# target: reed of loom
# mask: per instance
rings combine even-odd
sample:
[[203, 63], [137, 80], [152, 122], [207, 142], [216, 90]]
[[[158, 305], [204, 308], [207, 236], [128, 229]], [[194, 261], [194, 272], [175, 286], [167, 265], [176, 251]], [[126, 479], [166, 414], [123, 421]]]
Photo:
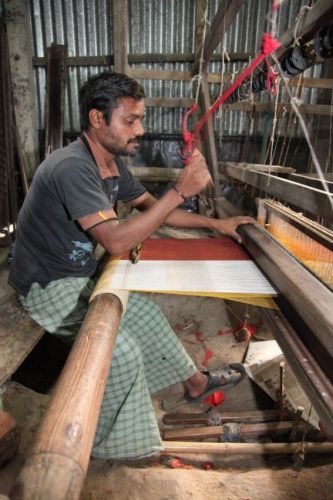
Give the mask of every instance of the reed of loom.
[[[333, 232], [317, 223], [287, 208], [276, 202], [265, 200], [264, 204], [266, 211], [266, 228], [275, 239], [286, 249], [299, 260], [324, 283], [328, 286], [333, 289]], [[264, 217], [261, 212], [260, 225], [264, 225]]]

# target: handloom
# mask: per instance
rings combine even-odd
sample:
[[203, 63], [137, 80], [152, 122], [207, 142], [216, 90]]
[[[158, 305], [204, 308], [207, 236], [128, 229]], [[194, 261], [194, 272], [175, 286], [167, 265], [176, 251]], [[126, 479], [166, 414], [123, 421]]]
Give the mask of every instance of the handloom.
[[[121, 291], [129, 290], [190, 295], [200, 295], [235, 300], [260, 306], [262, 314], [318, 413], [326, 430], [333, 434], [333, 391], [332, 387], [333, 333], [333, 321], [331, 311], [333, 307], [333, 297], [328, 285], [322, 282], [304, 267], [304, 263], [279, 244], [275, 237], [276, 233], [283, 233], [290, 239], [290, 229], [286, 219], [287, 215], [283, 212], [283, 219], [274, 222], [271, 212], [275, 206], [272, 202], [266, 206], [270, 208], [269, 226], [271, 234], [259, 226], [242, 226], [239, 230], [248, 253], [241, 246], [229, 239], [159, 240], [149, 240], [145, 242], [139, 263], [134, 265], [126, 258], [108, 261], [101, 282], [96, 288], [94, 294], [108, 292], [115, 288]], [[303, 231], [298, 238], [308, 250], [318, 252], [324, 242], [330, 247], [327, 234], [319, 236], [317, 227], [316, 241]], [[325, 262], [316, 267], [322, 270], [331, 269], [331, 250], [327, 248], [318, 254], [317, 261], [323, 254]], [[256, 266], [257, 264], [274, 285], [270, 284]], [[325, 274], [327, 282], [331, 277], [330, 271]], [[249, 258], [250, 253], [256, 263]]]
[[99, 293], [111, 290], [165, 293], [215, 297], [275, 308], [272, 298], [278, 294], [274, 288], [263, 275], [243, 248], [235, 242], [228, 238], [178, 239], [149, 239], [144, 243], [139, 262], [134, 266], [127, 255], [119, 259], [109, 259], [104, 269], [103, 274], [93, 293], [92, 299]]

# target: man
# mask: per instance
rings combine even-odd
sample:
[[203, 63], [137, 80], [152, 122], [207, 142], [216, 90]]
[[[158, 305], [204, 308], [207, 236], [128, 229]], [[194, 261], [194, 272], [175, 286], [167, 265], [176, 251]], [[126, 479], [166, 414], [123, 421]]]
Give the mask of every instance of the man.
[[[197, 195], [211, 180], [203, 157], [197, 150], [182, 171], [176, 185], [157, 201], [130, 173], [121, 159], [120, 155], [135, 155], [138, 150], [140, 138], [143, 134], [144, 102], [144, 90], [136, 81], [122, 74], [106, 72], [90, 78], [80, 90], [80, 115], [83, 134], [77, 141], [51, 154], [38, 168], [20, 213], [17, 230], [15, 253], [10, 271], [9, 282], [19, 293], [23, 305], [31, 317], [49, 332], [69, 341], [77, 334], [86, 312], [88, 299], [94, 285], [97, 265], [94, 255], [96, 242], [100, 243], [111, 256], [124, 254], [151, 235], [163, 223], [181, 227], [206, 227], [241, 240], [236, 230], [238, 225], [253, 222], [249, 217], [239, 217], [222, 220], [214, 220], [200, 215], [187, 213], [177, 208], [188, 197]], [[191, 403], [199, 401], [218, 388], [227, 388], [236, 384], [241, 378], [242, 371], [230, 365], [219, 373], [211, 374], [199, 372], [174, 334], [158, 307], [138, 294], [132, 294], [120, 326], [97, 428], [92, 455], [97, 457], [119, 459], [135, 459], [153, 455], [161, 449], [161, 443], [150, 395], [173, 384], [184, 382], [186, 399]], [[137, 217], [118, 223], [115, 204], [118, 199], [124, 201], [141, 212]]]

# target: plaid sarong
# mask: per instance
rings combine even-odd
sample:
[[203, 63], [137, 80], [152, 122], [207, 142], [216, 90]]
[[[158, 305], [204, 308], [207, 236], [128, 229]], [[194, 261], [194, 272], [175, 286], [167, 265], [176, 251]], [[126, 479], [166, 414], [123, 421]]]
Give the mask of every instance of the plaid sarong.
[[[92, 455], [99, 458], [130, 459], [142, 458], [157, 453], [162, 447], [159, 431], [150, 395], [189, 378], [197, 369], [171, 328], [159, 307], [142, 295], [134, 293], [130, 295], [126, 312], [123, 317], [119, 328], [99, 418]], [[87, 278], [66, 278], [49, 283], [44, 290], [36, 283], [32, 286], [27, 297], [20, 299], [29, 315], [48, 331], [66, 340], [74, 338], [80, 327], [88, 307], [88, 298], [92, 290], [93, 282]]]

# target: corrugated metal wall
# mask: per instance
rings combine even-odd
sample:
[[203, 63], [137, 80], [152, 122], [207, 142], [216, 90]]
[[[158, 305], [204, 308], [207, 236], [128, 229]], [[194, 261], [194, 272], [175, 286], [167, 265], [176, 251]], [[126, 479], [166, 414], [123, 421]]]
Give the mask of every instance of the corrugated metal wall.
[[[35, 56], [42, 57], [46, 55], [46, 49], [52, 42], [60, 44], [67, 43], [69, 56], [104, 55], [113, 54], [112, 31], [112, 0], [30, 0], [31, 18]], [[192, 53], [194, 49], [195, 25], [195, 0], [129, 0], [129, 54], [158, 53]], [[267, 13], [272, 0], [248, 0], [238, 15], [236, 21], [228, 31], [224, 40], [215, 51], [220, 54], [224, 48], [228, 52], [257, 52], [260, 46], [262, 33], [269, 28]], [[78, 88], [87, 78], [106, 67], [70, 67], [68, 72], [65, 120], [65, 131], [79, 131]], [[184, 109], [156, 108], [148, 108], [145, 126], [147, 132], [166, 133], [179, 133]], [[190, 82], [152, 80], [145, 80], [143, 82], [148, 97], [192, 97], [192, 91]], [[243, 112], [225, 111], [215, 117], [215, 128], [218, 135], [236, 135], [245, 134], [249, 127], [249, 115]], [[302, 6], [307, 5], [309, 0], [285, 0], [281, 7], [278, 19], [278, 35], [283, 33], [287, 28], [294, 25]], [[45, 67], [37, 67], [35, 71], [38, 105], [39, 127], [44, 129]], [[154, 64], [132, 65], [136, 67], [166, 70], [190, 70], [190, 63]], [[316, 102], [316, 90], [304, 89], [301, 98], [305, 103]], [[209, 0], [208, 23], [213, 19], [221, 0]], [[236, 73], [244, 67], [246, 63], [227, 63], [225, 67], [225, 73]], [[320, 76], [321, 67], [317, 66], [307, 70], [306, 76]], [[210, 64], [209, 72], [221, 72], [222, 66], [221, 61]], [[255, 100], [266, 101], [270, 98], [266, 92], [255, 95]], [[220, 90], [219, 86], [211, 85], [211, 94], [217, 96]], [[289, 102], [286, 96], [282, 95], [282, 100]]]

